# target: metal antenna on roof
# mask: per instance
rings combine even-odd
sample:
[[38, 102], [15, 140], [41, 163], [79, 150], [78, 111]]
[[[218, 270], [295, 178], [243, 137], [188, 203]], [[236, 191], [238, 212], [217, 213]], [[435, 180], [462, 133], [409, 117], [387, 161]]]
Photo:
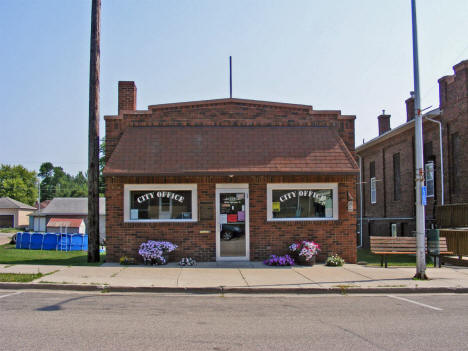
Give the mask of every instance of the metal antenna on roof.
[[230, 56], [229, 59], [229, 63], [230, 79], [230, 98], [232, 98], [232, 56]]

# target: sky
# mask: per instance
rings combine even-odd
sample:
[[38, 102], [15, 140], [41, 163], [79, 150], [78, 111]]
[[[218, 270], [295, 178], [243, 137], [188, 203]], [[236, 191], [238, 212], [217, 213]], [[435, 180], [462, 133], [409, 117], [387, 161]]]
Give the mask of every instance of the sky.
[[[384, 108], [391, 116], [392, 129], [406, 121], [405, 102], [413, 88], [413, 75], [410, 0], [235, 0], [180, 0], [176, 1], [142, 0], [102, 0], [101, 25], [101, 42], [100, 137], [105, 138], [104, 116], [117, 114], [117, 84], [119, 80], [135, 81], [137, 88], [137, 109], [147, 109], [148, 105], [229, 97], [229, 56], [233, 56], [233, 97], [310, 105], [316, 110], [341, 110], [343, 114], [356, 115], [356, 146], [378, 135], [377, 117]], [[72, 174], [87, 170], [87, 147], [89, 108], [89, 60], [91, 0], [0, 0], [0, 164], [21, 164], [31, 170], [38, 170], [41, 163], [50, 162]], [[421, 95], [421, 107], [438, 107], [438, 78], [453, 73], [453, 65], [468, 58], [468, 0], [418, 0], [417, 4]]]

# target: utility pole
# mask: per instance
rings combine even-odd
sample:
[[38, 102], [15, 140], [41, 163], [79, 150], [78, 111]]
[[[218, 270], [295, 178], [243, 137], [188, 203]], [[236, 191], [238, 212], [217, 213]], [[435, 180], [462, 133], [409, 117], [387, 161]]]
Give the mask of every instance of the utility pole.
[[41, 208], [40, 193], [40, 179], [38, 179], [38, 199], [37, 197], [38, 205], [38, 210], [39, 214], [41, 212]]
[[101, 0], [92, 0], [91, 27], [90, 52], [90, 70], [89, 93], [89, 127], [88, 150], [88, 221], [87, 225], [88, 233], [88, 262], [99, 262], [100, 258], [99, 245], [99, 101], [100, 79], [100, 18]]
[[415, 179], [416, 195], [415, 199], [416, 207], [416, 239], [417, 245], [416, 264], [416, 271], [415, 278], [422, 279], [427, 279], [426, 273], [425, 250], [425, 200], [423, 192], [424, 180], [423, 155], [423, 138], [420, 93], [419, 68], [417, 31], [416, 8], [416, 0], [411, 0], [412, 16], [413, 55], [414, 82], [415, 100], [414, 106], [415, 110], [415, 160], [416, 166]]

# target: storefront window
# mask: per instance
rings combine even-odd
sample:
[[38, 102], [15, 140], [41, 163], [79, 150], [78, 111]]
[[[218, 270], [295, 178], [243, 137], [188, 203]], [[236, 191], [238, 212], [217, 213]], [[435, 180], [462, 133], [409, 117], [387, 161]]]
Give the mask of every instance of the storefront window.
[[338, 219], [337, 198], [337, 188], [336, 184], [277, 184], [269, 184], [267, 188], [268, 192], [268, 220], [317, 220]]
[[174, 186], [159, 186], [154, 185], [145, 187], [145, 188], [140, 185], [126, 185], [125, 194], [126, 199], [125, 220], [130, 221], [189, 221], [197, 219], [194, 213], [196, 206], [196, 189], [187, 189], [187, 186], [180, 187]]

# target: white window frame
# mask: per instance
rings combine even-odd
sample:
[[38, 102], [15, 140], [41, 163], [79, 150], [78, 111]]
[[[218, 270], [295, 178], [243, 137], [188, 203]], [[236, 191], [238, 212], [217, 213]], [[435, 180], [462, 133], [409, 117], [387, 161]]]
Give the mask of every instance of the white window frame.
[[[197, 184], [124, 184], [124, 202], [123, 206], [124, 212], [124, 223], [153, 223], [174, 222], [178, 223], [189, 222], [198, 222], [198, 207]], [[192, 211], [192, 219], [138, 219], [134, 220], [130, 219], [130, 191], [152, 191], [160, 190], [164, 191], [168, 190], [175, 191], [179, 190], [184, 191], [191, 191], [192, 193], [191, 199]]]
[[374, 177], [370, 178], [370, 190], [371, 200], [371, 204], [376, 204], [377, 201], [376, 196], [376, 179], [377, 178]]
[[[272, 222], [305, 221], [324, 221], [337, 220], [339, 219], [339, 215], [338, 211], [339, 207], [338, 196], [338, 183], [271, 183], [267, 185], [267, 221]], [[297, 190], [332, 190], [333, 212], [333, 217], [326, 217], [320, 218], [316, 217], [302, 218], [273, 218], [272, 205], [272, 190], [284, 190], [286, 189]]]

